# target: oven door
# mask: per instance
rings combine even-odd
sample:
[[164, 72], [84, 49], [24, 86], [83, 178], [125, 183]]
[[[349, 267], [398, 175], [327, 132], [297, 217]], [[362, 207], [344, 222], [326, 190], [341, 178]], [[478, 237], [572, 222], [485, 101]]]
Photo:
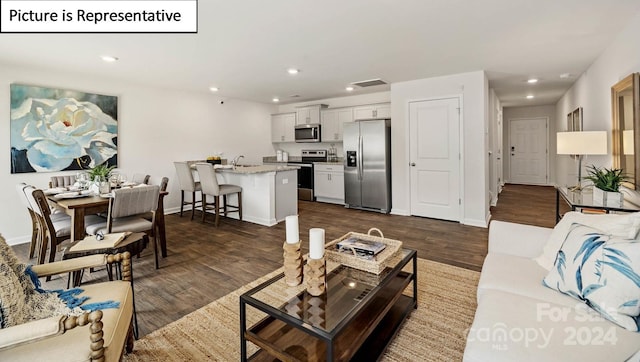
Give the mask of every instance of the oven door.
[[313, 201], [313, 164], [307, 163], [289, 163], [289, 165], [299, 167], [297, 172], [298, 184], [298, 199], [301, 200]]

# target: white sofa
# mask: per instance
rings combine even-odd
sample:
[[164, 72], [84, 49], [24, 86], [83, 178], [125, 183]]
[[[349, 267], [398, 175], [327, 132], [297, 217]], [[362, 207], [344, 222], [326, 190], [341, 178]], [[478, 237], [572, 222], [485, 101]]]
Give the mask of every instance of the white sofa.
[[640, 333], [628, 331], [602, 318], [579, 301], [542, 285], [542, 281], [548, 272], [533, 259], [540, 255], [553, 229], [496, 221], [490, 223], [488, 253], [483, 266], [477, 293], [478, 306], [472, 326], [469, 331], [463, 361], [640, 361]]

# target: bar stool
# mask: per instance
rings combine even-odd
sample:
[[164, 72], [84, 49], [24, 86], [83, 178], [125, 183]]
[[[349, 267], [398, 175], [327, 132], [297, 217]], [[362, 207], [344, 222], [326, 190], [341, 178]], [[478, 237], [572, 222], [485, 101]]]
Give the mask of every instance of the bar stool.
[[[239, 216], [239, 220], [242, 220], [242, 189], [240, 186], [228, 184], [219, 184], [217, 180], [214, 167], [208, 163], [198, 163], [196, 166], [201, 181], [202, 189], [202, 212], [203, 210], [202, 222], [204, 222], [207, 209], [215, 209], [215, 226], [219, 226], [219, 221], [220, 211], [223, 211], [225, 218], [228, 212], [238, 212]], [[227, 205], [227, 195], [238, 193], [238, 205]], [[214, 196], [214, 200], [213, 207], [209, 207], [206, 201], [206, 195]], [[220, 205], [220, 196], [223, 196], [223, 206]], [[232, 207], [234, 210], [228, 210], [228, 207]]]
[[[200, 182], [195, 182], [193, 176], [192, 171], [190, 167], [187, 162], [174, 162], [175, 167], [177, 172], [178, 179], [181, 191], [181, 197], [180, 216], [182, 217], [183, 213], [183, 209], [184, 205], [191, 205], [192, 209], [191, 220], [193, 220], [196, 207], [198, 202], [202, 201], [196, 201], [196, 192], [199, 190], [202, 196], [202, 191]], [[191, 202], [185, 202], [184, 195], [185, 197], [185, 191], [192, 193]]]

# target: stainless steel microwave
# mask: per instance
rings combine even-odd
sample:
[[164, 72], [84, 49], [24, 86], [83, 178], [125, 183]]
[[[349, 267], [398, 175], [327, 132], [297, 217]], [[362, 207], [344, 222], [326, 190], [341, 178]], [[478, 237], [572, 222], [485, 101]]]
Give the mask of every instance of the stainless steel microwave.
[[295, 142], [301, 143], [310, 142], [321, 142], [321, 124], [303, 124], [301, 125], [295, 125]]

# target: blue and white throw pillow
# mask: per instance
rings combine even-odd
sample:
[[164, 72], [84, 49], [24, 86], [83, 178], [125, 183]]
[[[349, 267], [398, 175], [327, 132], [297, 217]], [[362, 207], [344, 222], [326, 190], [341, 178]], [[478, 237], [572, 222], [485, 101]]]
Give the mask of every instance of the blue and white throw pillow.
[[544, 285], [582, 301], [598, 312], [605, 318], [629, 330], [640, 332], [640, 241], [633, 239], [626, 239], [605, 234], [585, 225], [573, 224], [561, 248], [557, 254], [554, 266], [543, 280]]

